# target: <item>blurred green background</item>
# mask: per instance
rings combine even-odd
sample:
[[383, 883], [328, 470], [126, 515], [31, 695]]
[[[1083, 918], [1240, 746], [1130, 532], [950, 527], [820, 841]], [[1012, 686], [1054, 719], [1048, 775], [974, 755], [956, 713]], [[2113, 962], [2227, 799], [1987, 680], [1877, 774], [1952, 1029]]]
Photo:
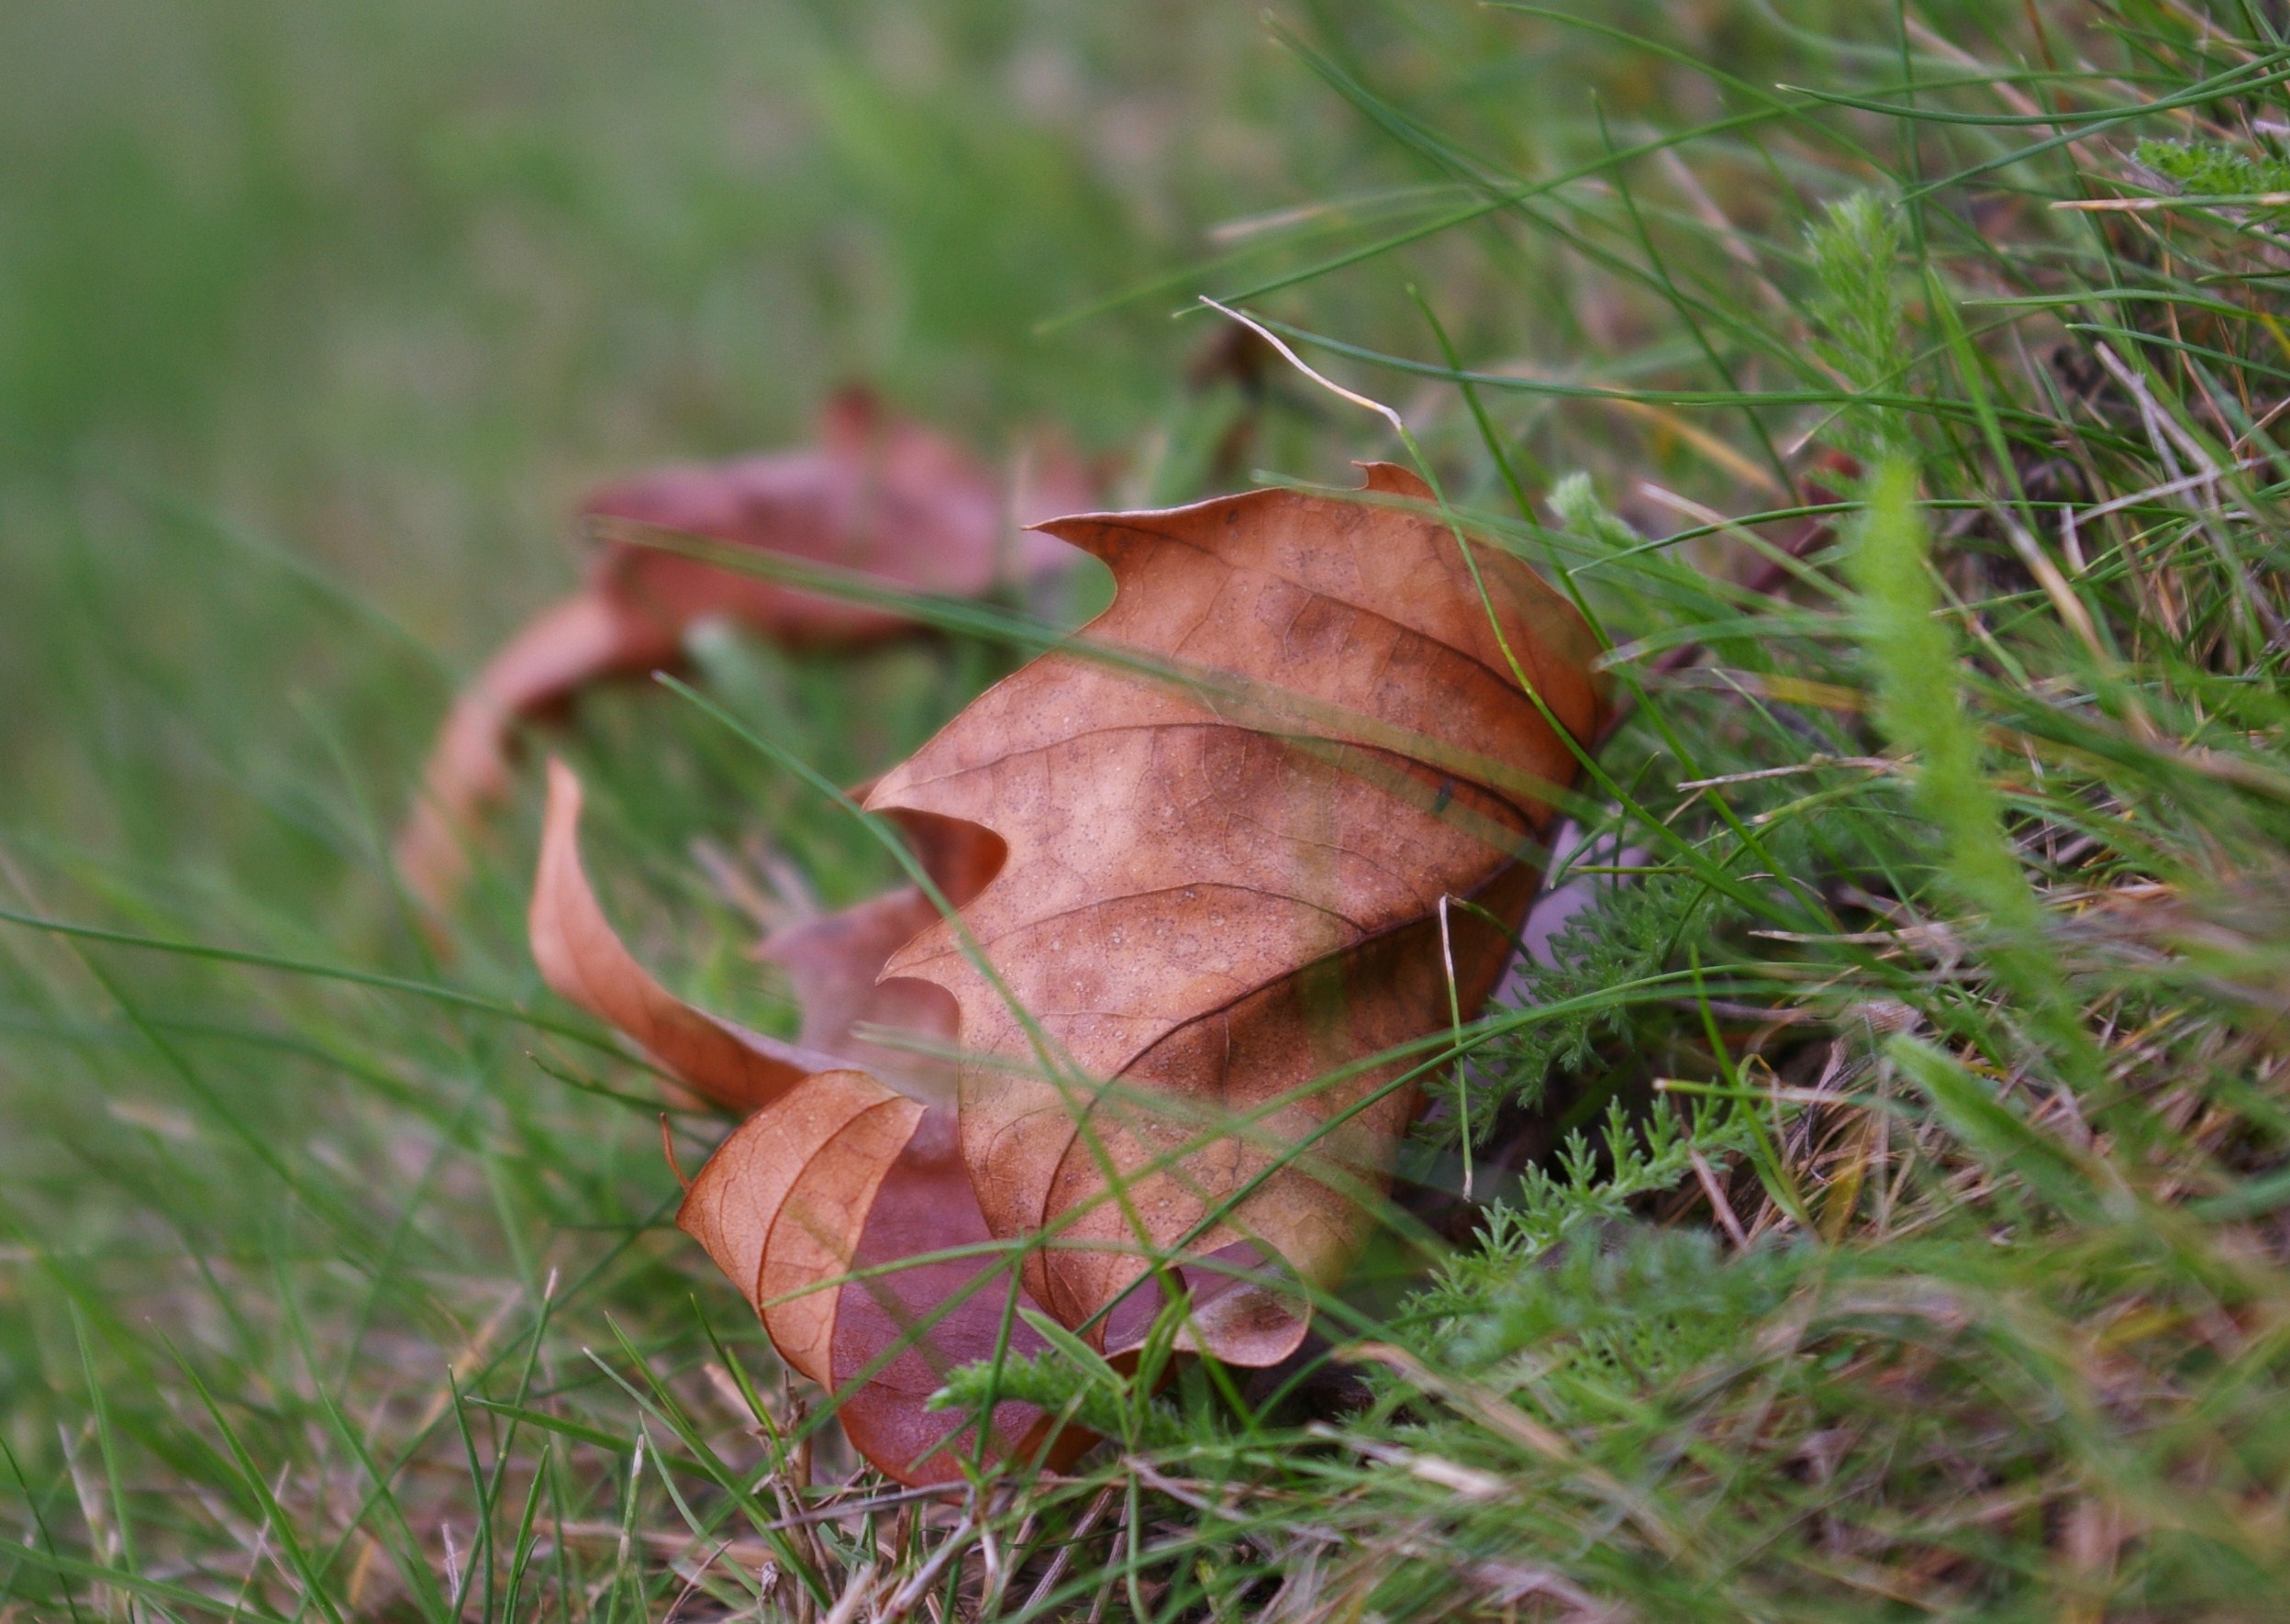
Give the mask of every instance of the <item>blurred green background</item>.
[[[1171, 310], [1324, 255], [1371, 222], [1418, 217], [1465, 192], [1407, 159], [1283, 46], [1254, 6], [967, 0], [961, 4], [364, 0], [313, 7], [270, 0], [18, 0], [0, 12], [0, 827], [157, 864], [228, 864], [237, 880], [306, 905], [357, 843], [357, 810], [316, 786], [354, 766], [363, 793], [393, 806], [453, 681], [578, 565], [565, 515], [591, 482], [665, 458], [723, 454], [800, 439], [816, 399], [858, 378], [992, 452], [1021, 427], [1049, 423], [1128, 468], [1125, 497], [1193, 495], [1166, 459], [1186, 438], [1183, 375], [1208, 328]], [[1613, 118], [1689, 117], [1717, 106], [1704, 79], [1660, 74], [1586, 37], [1471, 6], [1309, 3], [1285, 22], [1441, 120], [1481, 123], [1500, 159], [1529, 172], [1596, 150], [1590, 86]], [[1426, 340], [1404, 283], [1425, 276], [1461, 340], [1558, 334], [1558, 354], [1629, 353], [1646, 333], [1545, 255], [1439, 239], [1272, 304], [1362, 342]], [[1690, 51], [1736, 55], [1742, 7], [1632, 3], [1597, 15], [1651, 21]], [[1339, 479], [1348, 446], [1378, 443], [1349, 418], [1308, 441], [1291, 472]], [[1160, 278], [1159, 290], [1083, 319], [1039, 329]]]
[[1052, 420], [1092, 448], [1126, 446], [1162, 412], [1198, 328], [1170, 324], [1171, 295], [1040, 337], [1037, 326], [1196, 255], [1215, 221], [1298, 196], [1297, 155], [1340, 162], [1344, 121], [1270, 43], [1251, 9], [1228, 6], [679, 5], [211, 4], [27, 0], [0, 20], [0, 820], [152, 864], [217, 864], [306, 904], [339, 855], [348, 806], [297, 805], [332, 741], [383, 800], [395, 799], [454, 677], [577, 567], [565, 515], [592, 481], [665, 458], [722, 454], [802, 439], [816, 398], [859, 377], [992, 451], [1017, 425]]
[[[287, 929], [361, 954], [406, 942], [377, 852], [453, 687], [581, 565], [568, 516], [583, 490], [632, 468], [798, 442], [828, 390], [858, 379], [992, 456], [1047, 426], [1117, 470], [1115, 501], [1189, 500], [1238, 401], [1186, 384], [1215, 328], [1193, 297], [1242, 293], [1471, 200], [1472, 187], [1406, 153], [1329, 81], [1357, 72], [1527, 173], [1594, 160], [1620, 127], [1717, 111], [1708, 83], [1576, 33], [1475, 6], [1314, 1], [1285, 18], [1231, 5], [699, 3], [210, 5], [159, 0], [26, 0], [0, 15], [0, 824], [27, 907], [32, 873], [207, 921], [202, 940]], [[1463, 350], [1620, 377], [1685, 355], [1562, 241], [1452, 231], [1253, 302], [1360, 342], [1422, 353], [1430, 339], [1407, 287], [1419, 279]], [[860, 777], [909, 750], [991, 667], [812, 676], [804, 713], [823, 770]], [[1395, 453], [1380, 423], [1281, 376], [1242, 466], [1345, 482], [1351, 455]], [[673, 862], [685, 836], [757, 822], [758, 763], [711, 775], [687, 751], [643, 746], [606, 761], [680, 789], [624, 806]], [[1713, 58], [1786, 46], [1732, 6], [1632, 3], [1600, 18], [1645, 21]], [[511, 848], [472, 914], [506, 973], [524, 971], [516, 925], [523, 862]], [[1494, 477], [1452, 395], [1433, 389], [1420, 426], [1462, 476]], [[677, 708], [606, 700], [587, 720], [616, 739], [695, 730]], [[1575, 423], [1573, 458], [1625, 442], [1674, 463], [1681, 445], [1594, 412]], [[1526, 446], [1557, 417], [1529, 400], [1503, 408]]]

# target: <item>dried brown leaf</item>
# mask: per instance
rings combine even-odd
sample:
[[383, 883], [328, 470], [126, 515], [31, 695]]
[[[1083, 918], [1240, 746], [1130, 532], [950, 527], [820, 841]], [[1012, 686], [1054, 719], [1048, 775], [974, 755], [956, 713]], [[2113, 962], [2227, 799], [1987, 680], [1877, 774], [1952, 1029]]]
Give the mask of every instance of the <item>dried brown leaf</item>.
[[724, 462], [664, 468], [597, 492], [583, 506], [583, 518], [606, 532], [581, 591], [541, 612], [495, 655], [457, 700], [425, 765], [421, 790], [396, 842], [397, 866], [410, 892], [434, 918], [441, 914], [466, 878], [470, 843], [509, 791], [517, 729], [566, 705], [584, 686], [606, 678], [641, 675], [678, 662], [685, 631], [702, 618], [728, 618], [790, 646], [852, 646], [915, 631], [915, 621], [893, 610], [806, 591], [611, 533], [635, 528], [712, 541], [853, 573], [905, 593], [982, 596], [1001, 582], [1033, 583], [1068, 564], [1070, 549], [1017, 525], [1086, 503], [1091, 482], [1076, 459], [1053, 449], [1036, 456], [1017, 489], [940, 434], [885, 413], [864, 391], [846, 391], [822, 412], [815, 448]]
[[[1551, 786], [1568, 783], [1605, 710], [1580, 618], [1521, 562], [1484, 546], [1472, 558], [1410, 474], [1376, 466], [1364, 500], [1268, 490], [1167, 512], [1067, 518], [1047, 528], [1112, 567], [1117, 600], [1072, 646], [1041, 657], [984, 695], [868, 795], [869, 807], [899, 819], [955, 917], [904, 892], [766, 944], [806, 1000], [805, 1043], [837, 1059], [793, 1084], [773, 1070], [765, 1098], [695, 1181], [681, 1220], [752, 1299], [791, 1364], [850, 1394], [841, 1414], [867, 1458], [910, 1483], [953, 1475], [952, 1418], [923, 1406], [952, 1365], [1039, 1344], [1012, 1310], [1034, 1304], [1116, 1358], [1139, 1348], [1174, 1283], [1188, 1295], [1180, 1345], [1247, 1366], [1277, 1363], [1304, 1337], [1306, 1290], [1332, 1285], [1362, 1244], [1417, 1097], [1405, 1051], [1475, 1012], [1497, 981], [1535, 889]], [[616, 1023], [710, 1098], [755, 1097], [759, 1040], [667, 998], [602, 931], [572, 850], [572, 786], [557, 781], [542, 870], [534, 942], [542, 964], [604, 966], [550, 983]], [[993, 1453], [1039, 1444], [1043, 1418], [1005, 1406]], [[873, 1025], [961, 1055], [954, 1066], [863, 1038]]]
[[[782, 1355], [801, 1374], [845, 1395], [837, 1413], [858, 1450], [906, 1483], [958, 1481], [976, 1445], [959, 1417], [925, 1407], [952, 1368], [990, 1356], [1002, 1340], [1018, 1355], [1040, 1351], [1042, 1340], [1013, 1314], [1014, 1277], [995, 1251], [960, 1154], [954, 1096], [948, 1070], [888, 1049], [879, 1075], [705, 1014], [670, 995], [632, 959], [604, 920], [577, 851], [580, 788], [568, 768], [550, 762], [549, 807], [530, 922], [535, 957], [552, 989], [618, 1028], [687, 1088], [730, 1111], [752, 1112], [692, 1181], [678, 1219], [756, 1307]], [[805, 928], [825, 957], [806, 962], [833, 1007], [872, 981], [882, 961], [862, 967], [847, 954], [868, 932]], [[995, 1416], [995, 1458], [1036, 1450], [1049, 1429], [1042, 1417], [1022, 1405], [1003, 1405]], [[950, 1002], [936, 988], [910, 984], [911, 1036], [945, 1041], [953, 1032]], [[983, 844], [975, 835], [917, 845], [947, 865], [933, 878], [960, 896]], [[1087, 1441], [1064, 1440], [1061, 1460]]]

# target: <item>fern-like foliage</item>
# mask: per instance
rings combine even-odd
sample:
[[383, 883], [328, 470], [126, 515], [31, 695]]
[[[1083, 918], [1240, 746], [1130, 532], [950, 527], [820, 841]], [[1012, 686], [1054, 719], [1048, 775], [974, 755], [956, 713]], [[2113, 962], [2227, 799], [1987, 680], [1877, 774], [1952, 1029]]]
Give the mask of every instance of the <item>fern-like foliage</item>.
[[1522, 962], [1504, 997], [1517, 1021], [1479, 1050], [1465, 1080], [1469, 1109], [1450, 1108], [1427, 1120], [1427, 1131], [1451, 1140], [1467, 1122], [1475, 1142], [1483, 1142], [1497, 1123], [1499, 1108], [1511, 1103], [1530, 1110], [1544, 1105], [1553, 1073], [1579, 1073], [1594, 1066], [1599, 1043], [1627, 1032], [1651, 998], [1666, 1002], [1674, 989], [1650, 984], [1674, 956], [1688, 927], [1706, 927], [1711, 914], [1706, 889], [1673, 875], [1652, 873], [1598, 886], [1593, 903], [1573, 916], [1551, 941], [1551, 960]]
[[[1806, 237], [1817, 284], [1810, 309], [1814, 324], [1811, 349], [1858, 396], [1896, 392], [1903, 361], [1903, 310], [1894, 284], [1900, 250], [1900, 228], [1895, 213], [1874, 195], [1863, 192], [1834, 203]], [[1842, 413], [1837, 437], [1844, 449], [1865, 460], [1895, 448], [1901, 428], [1894, 415], [1863, 404]]]
[[[1691, 1178], [1695, 1152], [1718, 1167], [1745, 1149], [1750, 1135], [1738, 1113], [1723, 1107], [1685, 1118], [1661, 1111], [1636, 1129], [1617, 1104], [1595, 1137], [1573, 1134], [1551, 1169], [1529, 1172], [1513, 1199], [1495, 1205], [1482, 1247], [1451, 1260], [1408, 1306], [1426, 1353], [1437, 1368], [1471, 1372], [1475, 1382], [1574, 1438], [1651, 1443], [1672, 1420], [1665, 1396], [1680, 1376], [1738, 1349], [1741, 1327], [1772, 1313], [1795, 1285], [1811, 1249], [1777, 1244], [1723, 1257], [1717, 1237], [1700, 1229], [1658, 1227], [1637, 1219], [1635, 1206]], [[1434, 1421], [1437, 1448], [1471, 1460], [1484, 1445]]]
[[1136, 1451], [1172, 1448], [1197, 1440], [1200, 1434], [1176, 1409], [1153, 1396], [1170, 1360], [1174, 1332], [1182, 1321], [1180, 1309], [1166, 1310], [1140, 1351], [1134, 1372], [1126, 1375], [1064, 1327], [1031, 1309], [1018, 1311], [1049, 1344], [1037, 1354], [983, 1361], [951, 1371], [929, 1407], [984, 1416], [998, 1404], [1019, 1401]]
[[1706, 1110], [1687, 1116], [1658, 1109], [1635, 1128], [1620, 1101], [1614, 1101], [1595, 1140], [1578, 1130], [1568, 1134], [1551, 1169], [1527, 1168], [1513, 1196], [1490, 1204], [1481, 1246], [1445, 1261], [1428, 1287], [1412, 1301], [1410, 1309], [1468, 1344], [1481, 1338], [1491, 1316], [1498, 1318], [1524, 1289], [1532, 1296], [1536, 1271], [1563, 1246], [1631, 1217], [1633, 1202], [1673, 1189], [1691, 1174], [1695, 1153], [1715, 1168], [1741, 1151], [1749, 1143], [1747, 1126], [1732, 1109]]
[[2149, 139], [2140, 141], [2132, 153], [2136, 161], [2193, 196], [2245, 196], [2290, 191], [2290, 163], [2271, 154], [2254, 155], [2214, 142]]

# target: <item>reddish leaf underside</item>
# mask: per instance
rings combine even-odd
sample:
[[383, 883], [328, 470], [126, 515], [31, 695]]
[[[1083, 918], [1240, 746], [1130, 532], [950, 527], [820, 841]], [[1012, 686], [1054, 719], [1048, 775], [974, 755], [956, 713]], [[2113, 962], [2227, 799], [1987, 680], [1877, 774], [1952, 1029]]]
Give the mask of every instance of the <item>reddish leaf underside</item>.
[[[1080, 638], [991, 689], [873, 791], [866, 804], [900, 820], [956, 918], [906, 891], [766, 944], [804, 996], [811, 1072], [794, 1051], [675, 1003], [608, 936], [572, 848], [578, 791], [559, 770], [534, 909], [535, 951], [552, 986], [621, 1027], [692, 1088], [749, 1116], [695, 1181], [680, 1220], [750, 1296], [791, 1365], [850, 1395], [841, 1414], [863, 1454], [906, 1482], [948, 1481], [976, 1444], [950, 1417], [922, 1403], [954, 1364], [1040, 1345], [1013, 1308], [1039, 1307], [1116, 1358], [1141, 1344], [1173, 1279], [1188, 1296], [1178, 1345], [1248, 1366], [1277, 1363], [1305, 1335], [1305, 1291], [1332, 1285], [1361, 1244], [1417, 1096], [1409, 1072], [1458, 1012], [1472, 1018], [1497, 979], [1535, 888], [1551, 786], [1568, 783], [1602, 712], [1587, 629], [1529, 569], [1491, 547], [1464, 551], [1410, 474], [1377, 466], [1361, 500], [1269, 490], [1160, 513], [1062, 519], [1048, 528], [1108, 562], [1117, 600]], [[1039, 1449], [1044, 1418], [1005, 1405], [988, 1456]], [[954, 1064], [860, 1037], [868, 1022], [961, 1055]]]
[[[1032, 1307], [988, 1232], [961, 1158], [950, 1078], [943, 1062], [884, 1047], [877, 1075], [707, 1015], [674, 998], [636, 963], [605, 920], [578, 856], [579, 785], [563, 763], [552, 761], [541, 858], [529, 923], [537, 962], [552, 989], [620, 1028], [676, 1079], [719, 1107], [750, 1114], [694, 1179], [677, 1218], [757, 1308], [780, 1353], [801, 1374], [843, 1396], [837, 1415], [862, 1455], [910, 1485], [956, 1481], [978, 1452], [973, 1429], [925, 1402], [954, 1367], [991, 1356], [998, 1345], [1022, 1356], [1044, 1346], [1014, 1309]], [[871, 933], [826, 921], [801, 933], [817, 951], [803, 960], [810, 984], [827, 994], [809, 1012], [805, 1036], [857, 1049], [850, 1022], [892, 1016], [912, 1038], [952, 1040], [951, 1004], [933, 987], [917, 986], [893, 1009], [850, 996], [881, 968], [881, 952], [861, 972]], [[983, 883], [1000, 844], [980, 832], [937, 829], [913, 841], [953, 898]], [[1050, 1428], [1035, 1410], [1006, 1403], [995, 1413], [992, 1458], [1034, 1457]], [[919, 903], [918, 893], [864, 906], [861, 914]], [[1086, 1439], [1063, 1439], [1050, 1459], [1067, 1459]], [[822, 1030], [820, 1008], [849, 1012]]]

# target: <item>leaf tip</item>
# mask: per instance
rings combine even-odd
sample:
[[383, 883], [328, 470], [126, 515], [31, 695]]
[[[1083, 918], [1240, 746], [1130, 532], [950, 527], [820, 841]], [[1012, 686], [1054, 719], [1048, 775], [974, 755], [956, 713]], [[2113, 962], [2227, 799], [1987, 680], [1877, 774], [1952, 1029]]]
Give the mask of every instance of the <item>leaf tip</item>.
[[1421, 476], [1405, 466], [1388, 462], [1355, 462], [1364, 475], [1363, 491], [1427, 502], [1437, 501], [1436, 493]]

